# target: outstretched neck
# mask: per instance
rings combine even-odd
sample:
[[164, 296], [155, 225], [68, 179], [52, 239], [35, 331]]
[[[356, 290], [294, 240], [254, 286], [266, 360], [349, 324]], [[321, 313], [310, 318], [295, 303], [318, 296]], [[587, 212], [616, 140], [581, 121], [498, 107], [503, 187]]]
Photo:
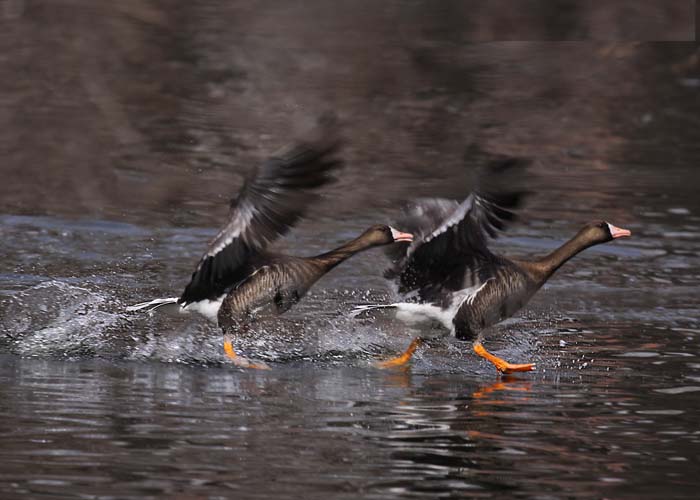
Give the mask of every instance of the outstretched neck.
[[596, 242], [583, 238], [581, 233], [578, 234], [572, 238], [555, 250], [542, 258], [538, 259], [537, 263], [543, 275], [543, 280], [546, 280], [564, 264], [573, 257], [587, 248], [596, 244]]
[[357, 253], [365, 250], [373, 246], [373, 242], [368, 241], [364, 234], [332, 250], [309, 259], [314, 261], [322, 266], [327, 271], [331, 269]]

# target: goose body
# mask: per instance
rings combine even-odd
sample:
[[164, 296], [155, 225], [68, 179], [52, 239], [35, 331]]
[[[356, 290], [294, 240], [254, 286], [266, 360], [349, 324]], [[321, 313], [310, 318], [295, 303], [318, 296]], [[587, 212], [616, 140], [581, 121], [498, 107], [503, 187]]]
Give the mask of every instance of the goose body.
[[266, 247], [285, 233], [305, 214], [309, 207], [317, 198], [316, 190], [334, 180], [333, 173], [341, 167], [342, 163], [336, 155], [340, 146], [335, 119], [330, 116], [324, 116], [317, 127], [303, 138], [273, 155], [251, 171], [236, 197], [231, 200], [229, 216], [225, 225], [210, 242], [184, 290], [180, 296], [140, 303], [129, 307], [127, 311], [152, 310], [171, 304], [176, 304], [182, 312], [197, 312], [216, 323], [223, 299], [242, 283], [249, 280], [257, 269], [265, 265]]
[[385, 225], [376, 225], [371, 227], [356, 238], [329, 252], [314, 257], [299, 257], [280, 254], [261, 254], [252, 259], [251, 271], [248, 277], [239, 283], [226, 295], [218, 312], [219, 325], [226, 331], [250, 322], [260, 315], [282, 314], [292, 308], [305, 295], [315, 282], [336, 266], [356, 254], [373, 247], [403, 241], [411, 241], [412, 236]]
[[272, 156], [251, 174], [232, 203], [228, 221], [210, 243], [180, 297], [153, 300], [128, 307], [128, 311], [151, 310], [174, 303], [183, 312], [197, 312], [218, 323], [224, 331], [224, 347], [228, 356], [239, 366], [263, 368], [264, 364], [251, 362], [237, 355], [232, 347], [231, 338], [238, 328], [247, 328], [256, 316], [265, 313], [282, 314], [295, 305], [315, 282], [331, 269], [354, 254], [375, 246], [411, 240], [411, 235], [383, 225], [372, 226], [357, 238], [327, 253], [313, 257], [297, 257], [272, 253], [266, 248], [275, 240], [289, 231], [304, 215], [317, 196], [316, 190], [332, 181], [332, 174], [343, 164], [337, 155], [340, 145], [334, 119], [325, 116], [308, 137]]
[[[414, 234], [413, 243], [393, 245], [387, 249], [394, 265], [386, 272], [386, 277], [397, 282], [399, 292], [408, 300], [378, 307], [397, 309], [397, 319], [411, 322], [422, 319], [436, 320], [458, 339], [471, 341], [477, 354], [489, 360], [503, 373], [533, 370], [533, 364], [511, 364], [487, 352], [481, 344], [484, 333], [490, 327], [510, 317], [523, 307], [561, 265], [585, 248], [631, 234], [602, 220], [589, 223], [570, 240], [550, 254], [533, 261], [512, 259], [493, 253], [487, 246], [488, 236], [495, 237], [515, 216], [514, 210], [518, 207], [526, 193], [521, 188], [523, 173], [529, 161], [512, 158], [490, 164], [481, 173], [478, 188], [461, 203], [442, 199], [422, 199], [409, 205], [399, 223]], [[381, 366], [393, 366], [406, 363], [421, 341], [417, 338], [403, 355], [385, 362]], [[379, 306], [360, 306], [358, 312], [374, 309]]]

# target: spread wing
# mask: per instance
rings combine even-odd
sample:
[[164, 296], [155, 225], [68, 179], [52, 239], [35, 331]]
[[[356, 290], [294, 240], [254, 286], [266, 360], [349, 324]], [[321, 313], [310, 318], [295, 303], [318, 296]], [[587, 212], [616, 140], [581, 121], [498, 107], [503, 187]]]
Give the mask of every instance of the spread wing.
[[516, 158], [493, 161], [480, 172], [478, 186], [462, 203], [441, 199], [430, 199], [420, 200], [408, 206], [404, 216], [404, 227], [399, 221], [396, 226], [414, 233], [414, 242], [396, 244], [387, 249], [394, 265], [384, 273], [388, 278], [397, 280], [400, 292], [404, 294], [417, 291], [422, 299], [430, 300], [437, 291], [446, 289], [454, 291], [481, 283], [490, 277], [493, 265], [499, 260], [487, 247], [488, 237], [495, 238], [500, 230], [516, 217], [514, 211], [521, 203], [527, 193], [522, 187], [522, 175], [530, 160]]
[[318, 197], [314, 190], [334, 180], [332, 173], [343, 164], [336, 154], [340, 146], [335, 119], [331, 117], [324, 117], [308, 139], [300, 141], [267, 159], [261, 166], [253, 170], [236, 198], [231, 201], [231, 208], [228, 222], [209, 244], [178, 303], [184, 304], [217, 297], [247, 276], [246, 264], [251, 257], [265, 249], [272, 241], [284, 234], [303, 216], [310, 205]]

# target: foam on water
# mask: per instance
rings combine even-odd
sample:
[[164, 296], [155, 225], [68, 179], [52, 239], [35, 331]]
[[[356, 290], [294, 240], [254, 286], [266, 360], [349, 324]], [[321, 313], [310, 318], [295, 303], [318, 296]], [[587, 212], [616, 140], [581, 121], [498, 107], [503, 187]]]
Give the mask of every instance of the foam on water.
[[117, 314], [106, 309], [112, 300], [107, 294], [57, 280], [50, 280], [14, 293], [2, 299], [1, 303], [5, 340], [12, 351], [25, 356], [56, 356], [93, 355], [100, 352], [109, 341], [108, 332], [123, 324], [123, 319]]

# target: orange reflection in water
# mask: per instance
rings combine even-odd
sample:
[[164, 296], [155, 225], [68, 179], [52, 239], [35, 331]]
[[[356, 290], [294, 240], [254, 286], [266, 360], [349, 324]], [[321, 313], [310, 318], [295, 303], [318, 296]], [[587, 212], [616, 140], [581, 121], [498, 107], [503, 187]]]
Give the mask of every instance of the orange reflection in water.
[[503, 376], [501, 379], [475, 391], [471, 396], [475, 399], [481, 399], [488, 398], [489, 404], [503, 404], [503, 401], [495, 398], [499, 395], [500, 391], [530, 392], [532, 383], [530, 380], [526, 380], [511, 376]]
[[[472, 411], [472, 415], [480, 417], [493, 415], [494, 412], [487, 408], [494, 406], [512, 405], [514, 402], [511, 396], [513, 392], [523, 393], [527, 393], [531, 391], [532, 382], [530, 380], [517, 378], [512, 376], [503, 376], [502, 378], [488, 385], [482, 387], [472, 393], [473, 406]], [[522, 396], [517, 399], [522, 403], [531, 399], [526, 396]]]

